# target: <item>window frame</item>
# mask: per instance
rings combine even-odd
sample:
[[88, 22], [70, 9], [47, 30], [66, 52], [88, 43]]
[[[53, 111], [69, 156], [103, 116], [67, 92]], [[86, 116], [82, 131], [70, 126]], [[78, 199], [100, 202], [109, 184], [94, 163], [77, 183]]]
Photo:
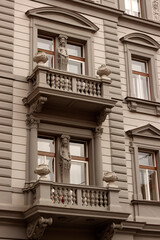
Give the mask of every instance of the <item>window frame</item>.
[[[90, 130], [78, 128], [63, 126], [51, 124], [44, 123], [40, 123], [39, 125], [38, 132], [38, 136], [47, 137], [55, 138], [55, 150], [56, 154], [55, 161], [55, 182], [61, 183], [61, 180], [60, 167], [58, 163], [58, 159], [60, 159], [60, 143], [61, 145], [60, 136], [63, 135], [69, 135], [71, 140], [79, 142], [86, 142], [88, 146], [88, 170], [87, 168], [88, 180], [87, 185], [95, 185], [95, 180], [94, 176], [95, 172], [94, 155], [94, 137], [92, 131]], [[38, 155], [38, 150], [37, 152], [37, 157]]]
[[[30, 59], [30, 74], [32, 73], [34, 68], [35, 68], [37, 63], [33, 62], [33, 58], [37, 52], [37, 42], [38, 34], [42, 35], [53, 36], [66, 35], [68, 38], [68, 42], [75, 42], [78, 44], [83, 44], [84, 46], [85, 62], [85, 75], [93, 76], [94, 77], [95, 75], [93, 58], [94, 60], [93, 53], [93, 42], [94, 32], [98, 31], [98, 27], [92, 23], [93, 27], [87, 27], [77, 26], [76, 29], [74, 24], [72, 27], [72, 23], [69, 25], [63, 22], [46, 19], [44, 21], [44, 16], [40, 17], [36, 16], [36, 18], [35, 18], [33, 13], [31, 12], [27, 12], [28, 16], [32, 17], [31, 26], [31, 38]], [[55, 43], [55, 47], [58, 46], [58, 40], [56, 40]], [[59, 65], [55, 62], [55, 69]], [[57, 56], [57, 51], [54, 52], [56, 52], [55, 57], [57, 59], [56, 54]], [[63, 10], [60, 11], [63, 12]]]
[[86, 165], [86, 172], [85, 170], [86, 178], [86, 185], [89, 185], [89, 155], [88, 146], [88, 142], [86, 141], [81, 140], [77, 139], [79, 140], [75, 139], [71, 139], [70, 142], [84, 143], [85, 147], [84, 146], [85, 152], [86, 157], [85, 155], [85, 157], [81, 157], [73, 155], [71, 155], [71, 163], [72, 161], [77, 162], [84, 162]]
[[[141, 62], [145, 63], [146, 71], [145, 73], [133, 70], [133, 67], [132, 70], [132, 86], [134, 89], [133, 84], [133, 75], [139, 76], [143, 76], [149, 79], [147, 80], [148, 84], [148, 90], [146, 89], [148, 97], [148, 99], [144, 98], [142, 98], [135, 96], [136, 98], [143, 99], [150, 101], [152, 100], [152, 94], [151, 90], [150, 75], [149, 68], [149, 64], [148, 60], [146, 60], [134, 57], [135, 56], [131, 56], [131, 61], [134, 61]], [[131, 64], [132, 66], [132, 63]]]
[[[158, 180], [158, 176], [157, 161], [157, 153], [155, 151], [151, 151], [150, 149], [150, 151], [147, 149], [138, 149], [138, 156], [140, 152], [147, 153], [151, 153], [153, 158], [154, 158], [154, 160], [155, 166], [141, 165], [139, 163], [139, 174], [141, 169], [146, 170], [147, 173], [147, 170], [152, 170], [156, 172], [156, 185], [155, 187], [157, 198], [156, 200], [152, 200], [150, 196], [150, 191], [148, 190], [147, 192], [148, 198], [143, 198], [143, 197], [142, 195], [143, 200], [155, 201], [159, 201], [160, 199], [160, 185]], [[149, 182], [147, 182], [147, 187], [149, 184]]]
[[[129, 130], [125, 133], [129, 136], [129, 139], [130, 143], [129, 148], [131, 155], [132, 168], [133, 184], [133, 200], [143, 200], [141, 192], [140, 183], [140, 175], [136, 173], [139, 173], [139, 169], [138, 152], [141, 150], [148, 152], [154, 152], [157, 160], [157, 179], [159, 190], [159, 195], [160, 193], [160, 147], [159, 143], [160, 139], [160, 130], [154, 127], [150, 124], [131, 130]], [[155, 200], [145, 200], [143, 201], [157, 202], [160, 200], [155, 201]]]

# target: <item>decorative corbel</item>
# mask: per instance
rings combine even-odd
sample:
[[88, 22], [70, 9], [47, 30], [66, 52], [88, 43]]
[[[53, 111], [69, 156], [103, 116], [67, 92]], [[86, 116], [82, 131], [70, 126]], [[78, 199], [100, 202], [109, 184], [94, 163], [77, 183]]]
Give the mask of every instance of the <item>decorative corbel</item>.
[[100, 126], [101, 126], [104, 121], [105, 121], [107, 116], [111, 111], [111, 109], [106, 108], [100, 112], [98, 116], [97, 114], [97, 125]]
[[42, 111], [43, 107], [47, 100], [47, 97], [40, 96], [38, 100], [33, 103], [30, 107], [30, 114], [36, 113], [40, 113]]
[[111, 240], [114, 234], [116, 229], [118, 230], [122, 230], [123, 227], [122, 224], [118, 224], [112, 223], [113, 224], [108, 224], [107, 227], [102, 230], [101, 231], [101, 232], [97, 234], [97, 240]]
[[137, 110], [137, 103], [133, 101], [129, 101], [127, 105], [128, 105], [129, 110], [132, 112], [136, 112]]
[[33, 239], [40, 240], [43, 235], [46, 228], [48, 226], [52, 225], [53, 220], [51, 219], [53, 218], [47, 218], [39, 217], [39, 218], [32, 222], [28, 224], [27, 229], [27, 238], [29, 239]]

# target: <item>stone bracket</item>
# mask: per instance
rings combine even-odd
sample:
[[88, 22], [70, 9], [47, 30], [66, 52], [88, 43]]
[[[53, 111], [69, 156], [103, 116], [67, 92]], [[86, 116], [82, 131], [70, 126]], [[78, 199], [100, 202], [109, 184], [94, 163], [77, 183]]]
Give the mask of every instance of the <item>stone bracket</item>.
[[47, 97], [41, 96], [35, 101], [35, 102], [31, 104], [29, 103], [27, 98], [23, 98], [23, 102], [25, 106], [30, 106], [29, 113], [30, 114], [36, 113], [40, 113], [42, 110], [44, 105], [47, 101]]
[[43, 235], [46, 228], [48, 226], [52, 225], [53, 220], [51, 219], [53, 218], [46, 218], [40, 217], [38, 218], [34, 221], [28, 224], [27, 229], [27, 238], [29, 239], [33, 239], [40, 240]]
[[107, 115], [111, 112], [111, 109], [107, 108], [106, 108], [100, 112], [98, 116], [97, 114], [97, 124], [98, 126], [102, 125], [102, 124], [106, 119]]
[[112, 238], [114, 234], [116, 229], [118, 230], [122, 230], [123, 227], [122, 224], [118, 224], [113, 223], [109, 224], [108, 223], [107, 227], [103, 228], [100, 233], [97, 234], [97, 240], [112, 240]]

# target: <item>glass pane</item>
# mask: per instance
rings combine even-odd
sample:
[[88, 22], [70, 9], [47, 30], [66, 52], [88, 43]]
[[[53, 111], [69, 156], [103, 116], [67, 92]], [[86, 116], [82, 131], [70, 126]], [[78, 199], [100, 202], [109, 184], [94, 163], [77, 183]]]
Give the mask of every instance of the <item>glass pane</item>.
[[132, 70], [140, 72], [146, 73], [146, 62], [139, 61], [133, 60], [132, 61]]
[[86, 179], [86, 163], [82, 162], [80, 162], [72, 161], [71, 164], [70, 176], [70, 180], [71, 184], [80, 184], [85, 185], [87, 184]]
[[70, 55], [78, 57], [83, 57], [83, 55], [82, 46], [75, 45], [71, 44], [67, 44], [67, 47], [68, 55]]
[[55, 153], [54, 140], [52, 139], [38, 138], [38, 151], [50, 152]]
[[53, 55], [47, 54], [46, 54], [48, 58], [48, 60], [44, 65], [48, 67], [53, 68], [54, 64], [54, 59]]
[[150, 195], [150, 200], [157, 200], [157, 180], [156, 171], [152, 170], [148, 170], [149, 187]]
[[49, 39], [40, 37], [38, 37], [38, 48], [47, 50], [51, 51], [55, 50], [53, 48], [53, 39]]
[[142, 197], [143, 199], [147, 199], [147, 182], [146, 171], [144, 170], [140, 170], [140, 182]]
[[132, 74], [133, 88], [133, 92], [135, 97], [148, 100], [150, 99], [150, 95], [149, 82], [149, 78], [145, 77], [140, 75]]
[[140, 17], [140, 6], [139, 8], [140, 5], [138, 0], [132, 0], [132, 11], [133, 15], [138, 17], [139, 15]]
[[150, 166], [155, 166], [155, 162], [153, 153], [142, 152], [138, 152], [138, 155], [139, 165]]
[[83, 65], [82, 62], [70, 60], [68, 62], [68, 72], [71, 72], [77, 74], [82, 74]]
[[53, 157], [43, 156], [38, 155], [38, 165], [43, 164], [47, 164], [48, 165], [51, 172], [51, 173], [46, 176], [47, 178], [47, 180], [51, 180], [54, 181], [55, 180], [54, 177], [55, 174], [54, 169], [54, 158]]
[[85, 144], [84, 143], [70, 142], [70, 153], [72, 156], [85, 157]]

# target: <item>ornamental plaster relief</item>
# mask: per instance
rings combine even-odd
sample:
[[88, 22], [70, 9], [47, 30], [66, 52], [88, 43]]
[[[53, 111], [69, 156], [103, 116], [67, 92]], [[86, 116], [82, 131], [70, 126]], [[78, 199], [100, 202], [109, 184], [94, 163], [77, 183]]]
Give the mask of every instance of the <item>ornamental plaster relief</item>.
[[159, 0], [153, 0], [152, 2], [152, 6], [153, 20], [157, 22], [160, 22], [160, 7]]

